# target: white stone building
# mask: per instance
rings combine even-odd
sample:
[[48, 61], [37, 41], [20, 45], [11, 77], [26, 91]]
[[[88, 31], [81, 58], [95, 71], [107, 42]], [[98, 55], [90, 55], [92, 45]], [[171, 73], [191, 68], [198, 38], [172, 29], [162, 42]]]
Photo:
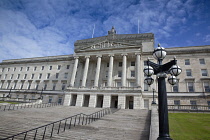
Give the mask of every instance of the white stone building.
[[[155, 97], [157, 100], [157, 86], [156, 82], [150, 87], [143, 83], [145, 78], [143, 70], [146, 60], [150, 57], [152, 61], [156, 62], [156, 60], [152, 58], [152, 53], [154, 49], [154, 34], [150, 33], [138, 34], [116, 34], [115, 28], [111, 28], [107, 36], [75, 41], [75, 53], [71, 55], [56, 56], [33, 58], [5, 60], [0, 64], [0, 94], [2, 97], [8, 95], [11, 90], [12, 98], [27, 98], [36, 99], [40, 97], [40, 93], [43, 93], [43, 102], [61, 102], [65, 105], [92, 107], [116, 107], [120, 104], [123, 109], [137, 109], [150, 108], [152, 97], [153, 87], [155, 90]], [[165, 63], [173, 59], [174, 55], [177, 57], [178, 64], [183, 70], [179, 77], [178, 75], [179, 83], [173, 87], [167, 83], [168, 103], [172, 105], [174, 104], [187, 105], [193, 104], [204, 105], [210, 105], [210, 79], [209, 75], [210, 71], [210, 46], [194, 46], [192, 47], [185, 47], [167, 48], [167, 55], [163, 63]]]

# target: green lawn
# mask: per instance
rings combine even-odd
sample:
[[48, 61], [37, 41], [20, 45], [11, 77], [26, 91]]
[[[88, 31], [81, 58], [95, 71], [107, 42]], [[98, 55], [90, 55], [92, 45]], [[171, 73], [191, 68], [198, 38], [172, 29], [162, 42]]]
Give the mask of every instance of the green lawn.
[[19, 104], [19, 102], [14, 102], [4, 101], [0, 101], [0, 103], [6, 103], [15, 104]]
[[169, 113], [169, 119], [170, 131], [170, 135], [173, 140], [210, 140], [210, 114], [196, 113]]

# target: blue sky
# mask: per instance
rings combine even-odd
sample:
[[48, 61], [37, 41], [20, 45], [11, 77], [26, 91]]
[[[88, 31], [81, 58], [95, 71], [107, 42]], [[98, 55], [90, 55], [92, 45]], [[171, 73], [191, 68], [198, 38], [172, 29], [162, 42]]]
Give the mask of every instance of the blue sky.
[[128, 0], [0, 0], [0, 61], [7, 59], [15, 59], [35, 57], [61, 55], [66, 55], [74, 53], [74, 42], [77, 40], [91, 38], [94, 25], [95, 23], [95, 30], [94, 37], [105, 36], [112, 26], [114, 26], [118, 34], [134, 34], [138, 33], [138, 19], [140, 23], [140, 33], [155, 33], [155, 44], [160, 43], [164, 48], [173, 47], [195, 46], [206, 45], [210, 45], [210, 0]]

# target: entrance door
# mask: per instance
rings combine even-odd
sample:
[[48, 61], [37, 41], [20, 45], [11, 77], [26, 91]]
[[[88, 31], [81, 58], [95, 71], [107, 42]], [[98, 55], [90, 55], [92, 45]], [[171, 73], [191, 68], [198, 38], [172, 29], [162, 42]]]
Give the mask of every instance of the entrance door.
[[89, 101], [90, 95], [84, 95], [84, 102], [83, 107], [88, 107], [89, 105]]
[[111, 108], [117, 108], [118, 106], [118, 96], [111, 96]]
[[129, 109], [133, 109], [133, 101], [129, 101]]
[[102, 108], [103, 106], [103, 95], [98, 95], [97, 98], [97, 103], [96, 107], [98, 107]]
[[73, 94], [75, 95], [72, 95], [71, 103], [70, 106], [75, 106], [76, 105], [77, 95]]

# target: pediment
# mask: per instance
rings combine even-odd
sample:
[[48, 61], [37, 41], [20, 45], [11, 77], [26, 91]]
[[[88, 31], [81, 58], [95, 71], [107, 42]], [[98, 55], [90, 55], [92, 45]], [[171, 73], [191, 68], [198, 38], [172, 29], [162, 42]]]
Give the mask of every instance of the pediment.
[[101, 50], [116, 49], [125, 48], [140, 47], [143, 45], [139, 44], [135, 44], [123, 42], [115, 41], [105, 40], [103, 41], [102, 41], [95, 43], [85, 46], [83, 46], [79, 47], [76, 51], [78, 52], [79, 51], [88, 51]]

